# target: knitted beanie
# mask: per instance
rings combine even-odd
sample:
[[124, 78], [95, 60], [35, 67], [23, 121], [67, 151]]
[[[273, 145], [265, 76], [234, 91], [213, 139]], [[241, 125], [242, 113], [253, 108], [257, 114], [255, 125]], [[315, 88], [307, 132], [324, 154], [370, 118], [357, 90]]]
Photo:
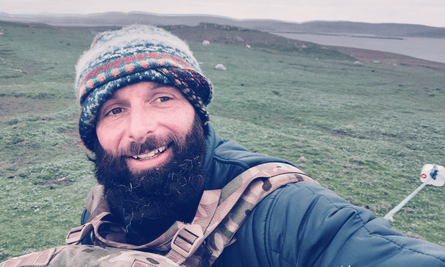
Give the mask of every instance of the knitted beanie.
[[186, 43], [165, 30], [151, 26], [137, 25], [132, 25], [116, 31], [109, 31], [99, 34], [94, 40], [90, 49], [83, 54], [76, 65], [76, 74], [75, 87], [77, 100], [80, 105], [79, 132], [82, 141], [88, 150], [93, 150], [94, 145], [96, 120], [101, 107], [115, 91], [128, 85], [143, 81], [151, 81], [178, 88], [192, 105], [200, 116], [204, 124], [208, 122], [209, 116], [206, 107], [211, 101], [213, 94], [213, 85], [203, 74], [198, 63]]

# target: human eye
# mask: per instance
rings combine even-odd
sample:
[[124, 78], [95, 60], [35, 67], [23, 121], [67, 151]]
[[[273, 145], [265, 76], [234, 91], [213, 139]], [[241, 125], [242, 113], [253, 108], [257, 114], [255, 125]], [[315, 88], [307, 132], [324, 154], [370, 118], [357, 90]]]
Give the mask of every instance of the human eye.
[[117, 107], [118, 108], [114, 108], [109, 111], [106, 114], [105, 112], [105, 116], [116, 115], [122, 112], [123, 112], [123, 108]]
[[160, 97], [159, 97], [155, 100], [157, 103], [161, 103], [166, 102], [172, 99], [171, 97], [167, 96], [162, 96]]

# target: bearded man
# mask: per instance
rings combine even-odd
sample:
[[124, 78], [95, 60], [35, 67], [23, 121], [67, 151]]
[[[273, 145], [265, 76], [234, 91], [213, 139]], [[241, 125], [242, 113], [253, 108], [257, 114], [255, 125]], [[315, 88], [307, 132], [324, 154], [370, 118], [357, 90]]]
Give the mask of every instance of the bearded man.
[[[200, 206], [210, 202], [206, 193], [220, 190], [245, 171], [253, 176], [262, 164], [275, 166], [270, 173], [289, 167], [295, 180], [272, 190], [270, 179], [262, 178], [258, 192], [269, 191], [262, 201], [236, 215], [243, 218], [238, 229], [218, 258], [214, 257], [209, 263], [219, 266], [445, 266], [445, 249], [434, 244], [409, 238], [391, 229], [384, 219], [375, 217], [370, 211], [352, 205], [297, 171], [285, 160], [252, 153], [235, 142], [217, 137], [209, 121], [207, 107], [213, 96], [213, 85], [204, 75], [188, 47], [182, 40], [161, 29], [149, 26], [130, 26], [121, 30], [102, 33], [94, 41], [91, 48], [80, 59], [76, 67], [76, 92], [81, 111], [79, 122], [80, 137], [86, 148], [93, 152], [98, 186], [88, 199], [92, 201], [102, 200], [95, 207], [111, 215], [113, 223], [123, 228], [121, 235], [109, 232], [101, 239], [102, 245], [129, 244], [122, 247], [165, 254], [177, 248], [172, 232], [178, 232], [179, 226], [201, 220], [197, 214], [208, 213]], [[225, 232], [201, 243], [205, 248], [217, 247], [235, 219], [234, 214], [223, 217], [227, 226]], [[83, 226], [96, 219], [99, 213], [90, 208], [84, 211], [81, 220]], [[96, 244], [99, 236], [87, 235], [82, 237], [82, 244]], [[191, 230], [185, 233], [192, 239], [191, 244], [200, 237]], [[205, 251], [194, 248], [186, 255]], [[224, 192], [215, 203], [219, 205], [224, 197]], [[219, 208], [212, 217], [221, 217]], [[252, 198], [253, 191], [244, 199]]]

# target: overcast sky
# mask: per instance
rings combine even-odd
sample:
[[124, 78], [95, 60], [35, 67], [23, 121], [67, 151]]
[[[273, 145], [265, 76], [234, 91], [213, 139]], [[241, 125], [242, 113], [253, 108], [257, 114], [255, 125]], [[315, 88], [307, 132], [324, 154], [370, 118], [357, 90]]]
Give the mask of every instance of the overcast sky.
[[44, 13], [67, 14], [82, 14], [99, 13], [111, 11], [119, 11], [123, 12], [140, 11], [162, 14], [199, 14], [223, 16], [238, 19], [272, 19], [295, 22], [303, 22], [315, 20], [322, 20], [333, 21], [342, 20], [360, 22], [383, 23], [399, 23], [418, 24], [441, 27], [445, 27], [445, 0], [194, 0], [190, 1], [180, 0], [45, 0], [0, 0], [0, 11], [12, 14], [29, 14]]

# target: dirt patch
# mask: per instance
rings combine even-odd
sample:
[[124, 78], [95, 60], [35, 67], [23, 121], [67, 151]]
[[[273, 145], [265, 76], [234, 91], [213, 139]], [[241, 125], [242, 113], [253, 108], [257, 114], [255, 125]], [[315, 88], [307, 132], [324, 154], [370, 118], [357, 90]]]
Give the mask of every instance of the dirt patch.
[[5, 97], [0, 97], [0, 121], [5, 121], [11, 118], [23, 115], [32, 113], [39, 105], [35, 103], [31, 103], [33, 102], [29, 99], [27, 98]]
[[24, 97], [20, 97], [2, 96], [0, 99], [0, 122], [4, 122], [11, 118], [15, 118], [26, 115], [33, 115], [50, 112], [56, 110], [61, 110], [72, 104], [74, 100], [68, 99], [58, 99], [56, 100], [52, 99], [48, 100], [44, 99], [33, 99]]
[[72, 184], [73, 182], [72, 180], [64, 178], [57, 178], [43, 182], [35, 183], [37, 185], [42, 185], [47, 187], [52, 190], [52, 189], [56, 189], [58, 187], [64, 186], [68, 186]]

